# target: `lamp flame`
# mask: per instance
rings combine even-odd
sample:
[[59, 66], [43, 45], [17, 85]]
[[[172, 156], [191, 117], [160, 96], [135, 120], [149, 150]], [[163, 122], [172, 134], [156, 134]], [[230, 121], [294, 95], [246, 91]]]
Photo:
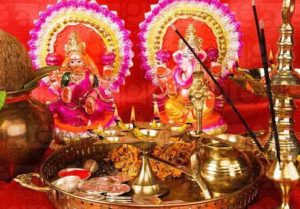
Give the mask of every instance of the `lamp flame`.
[[132, 123], [135, 122], [136, 118], [135, 117], [135, 110], [134, 106], [132, 106], [131, 113], [130, 120]]

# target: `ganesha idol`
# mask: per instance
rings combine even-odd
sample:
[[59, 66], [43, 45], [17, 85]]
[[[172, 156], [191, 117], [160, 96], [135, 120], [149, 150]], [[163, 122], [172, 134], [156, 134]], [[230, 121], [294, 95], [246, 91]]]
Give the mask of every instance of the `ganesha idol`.
[[[193, 72], [200, 70], [202, 70], [200, 65], [193, 54], [183, 42], [182, 40], [179, 40], [178, 46], [178, 50], [172, 54], [168, 51], [160, 50], [156, 53], [156, 57], [158, 65], [155, 68], [157, 77], [156, 80], [159, 88], [158, 92], [154, 94], [154, 98], [159, 105], [161, 110], [160, 114], [164, 121], [169, 122], [171, 121], [177, 123], [195, 123], [195, 113], [189, 98], [189, 89], [192, 85], [193, 81]], [[208, 97], [205, 100], [202, 115], [202, 122], [203, 130], [210, 134], [217, 134], [224, 133], [227, 128], [227, 124], [219, 113], [223, 106], [223, 98], [216, 90], [214, 85], [207, 75], [205, 78], [209, 92], [207, 92]], [[185, 38], [195, 51], [200, 59], [207, 65], [210, 66], [210, 69], [216, 79], [222, 81], [223, 76], [221, 66], [216, 62], [217, 52], [216, 50], [211, 50], [207, 52], [202, 49], [202, 39], [196, 36], [196, 31], [194, 26], [191, 23], [187, 28]], [[171, 59], [175, 62], [175, 66], [172, 70], [168, 66]]]
[[[218, 0], [158, 0], [157, 4], [151, 5], [151, 11], [145, 14], [145, 20], [139, 25], [140, 29], [139, 35], [140, 45], [140, 55], [142, 62], [141, 67], [146, 71], [145, 78], [151, 80], [153, 85], [157, 87], [154, 93], [154, 103], [158, 105], [161, 120], [166, 123], [171, 122], [180, 123], [195, 123], [195, 114], [192, 103], [189, 98], [189, 90], [193, 83], [193, 72], [204, 71], [197, 61], [198, 57], [201, 59], [217, 81], [223, 85], [228, 73], [238, 57], [242, 46], [242, 42], [239, 22], [235, 20], [235, 15], [231, 11], [228, 5]], [[226, 122], [222, 118], [221, 114], [224, 103], [222, 96], [210, 78], [204, 73], [205, 89], [208, 89], [205, 97], [202, 112], [202, 129], [209, 134], [219, 134], [225, 132], [227, 128]], [[174, 27], [178, 30], [195, 51], [198, 56], [197, 59], [175, 32]]]
[[[102, 63], [104, 64], [102, 76], [100, 74], [98, 68], [90, 57], [86, 52], [86, 47], [85, 43], [80, 41], [76, 32], [71, 32], [69, 36], [68, 41], [65, 45], [65, 58], [59, 71], [52, 73], [49, 77], [50, 87], [58, 96], [58, 100], [48, 105], [55, 119], [55, 135], [57, 139], [65, 141], [69, 139], [73, 140], [87, 137], [89, 129], [97, 129], [98, 127], [103, 125], [103, 121], [105, 121], [105, 112], [113, 112], [113, 96], [109, 86], [113, 80], [111, 76], [113, 70], [112, 66], [114, 62], [115, 57], [114, 53], [107, 52], [102, 55]], [[54, 54], [49, 54], [46, 59], [48, 65], [51, 65], [59, 63], [59, 57]]]

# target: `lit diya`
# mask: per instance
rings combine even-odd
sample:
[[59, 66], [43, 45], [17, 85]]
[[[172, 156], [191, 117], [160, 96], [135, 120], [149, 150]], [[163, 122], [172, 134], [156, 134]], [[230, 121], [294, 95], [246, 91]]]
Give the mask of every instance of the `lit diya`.
[[158, 105], [156, 101], [154, 103], [154, 118], [149, 124], [150, 127], [154, 129], [162, 129], [163, 127], [163, 123], [161, 121], [159, 111]]
[[155, 129], [141, 129], [140, 132], [145, 136], [151, 137], [155, 137], [159, 135], [159, 131]]
[[120, 141], [120, 137], [118, 136], [109, 136], [104, 138], [106, 139], [106, 140], [110, 142], [119, 142]]
[[153, 121], [149, 123], [149, 126], [154, 129], [162, 129], [163, 127], [163, 123], [159, 122], [158, 121], [154, 119]]
[[[118, 113], [117, 107], [115, 107], [114, 115], [116, 124], [117, 124], [117, 128], [118, 126], [123, 132], [127, 132], [133, 129], [134, 128], [134, 124], [132, 123], [123, 123], [122, 119], [121, 118]], [[132, 110], [131, 117], [131, 121], [133, 117], [133, 112]]]
[[78, 176], [81, 180], [85, 180], [89, 178], [91, 176], [91, 172], [89, 170], [82, 168], [65, 168], [67, 169], [63, 169], [58, 172], [58, 176], [61, 177], [74, 176]]
[[112, 136], [119, 136], [123, 135], [120, 131], [112, 129], [109, 129], [104, 131], [104, 135], [105, 137]]

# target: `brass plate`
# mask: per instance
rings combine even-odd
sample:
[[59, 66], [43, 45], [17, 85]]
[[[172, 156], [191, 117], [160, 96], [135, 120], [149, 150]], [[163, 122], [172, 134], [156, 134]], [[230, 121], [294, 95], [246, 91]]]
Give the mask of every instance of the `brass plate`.
[[[99, 160], [105, 158], [110, 150], [120, 145], [117, 144], [108, 144], [96, 143], [95, 145], [93, 140], [87, 140], [84, 142], [79, 142], [62, 148], [56, 151], [45, 160], [40, 169], [40, 174], [43, 181], [51, 189], [48, 193], [48, 197], [55, 207], [65, 209], [83, 208], [96, 209], [107, 209], [112, 208], [116, 209], [141, 208], [154, 208], [183, 209], [191, 209], [195, 208], [199, 209], [220, 208], [224, 209], [241, 208], [246, 208], [256, 196], [258, 192], [259, 181], [264, 173], [262, 164], [256, 157], [250, 154], [249, 155], [253, 163], [254, 171], [254, 180], [242, 189], [230, 194], [208, 200], [204, 200], [204, 196], [200, 195], [200, 190], [195, 183], [184, 178], [174, 179], [169, 179], [164, 183], [170, 186], [170, 192], [162, 197], [163, 202], [168, 201], [166, 204], [156, 205], [140, 205], [133, 203], [112, 203], [101, 200], [95, 201], [63, 191], [51, 184], [51, 182], [56, 176], [58, 171], [69, 165], [85, 159], [92, 159]], [[176, 200], [181, 200], [185, 202], [179, 202]]]

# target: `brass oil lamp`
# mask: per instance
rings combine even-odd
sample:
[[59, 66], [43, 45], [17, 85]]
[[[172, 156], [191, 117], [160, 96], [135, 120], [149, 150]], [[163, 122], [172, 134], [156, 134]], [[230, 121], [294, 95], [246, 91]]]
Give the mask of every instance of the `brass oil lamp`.
[[281, 204], [279, 208], [282, 209], [290, 209], [289, 203], [289, 199], [290, 193], [294, 186], [295, 186], [299, 183], [300, 175], [300, 174], [297, 167], [296, 168], [295, 163], [291, 158], [290, 160], [286, 160], [281, 163], [277, 162], [279, 161], [274, 161], [269, 168], [266, 174], [267, 177], [273, 181], [274, 181], [275, 185], [280, 188], [282, 195], [282, 200]]
[[133, 144], [138, 148], [142, 150], [142, 162], [141, 169], [137, 177], [131, 182], [131, 186], [134, 192], [134, 194], [138, 195], [151, 196], [160, 196], [165, 194], [169, 191], [169, 187], [166, 185], [161, 183], [156, 177], [153, 172], [150, 164], [149, 159], [147, 156], [156, 144], [155, 142], [147, 141], [141, 141]]
[[[293, 39], [294, 29], [291, 24], [291, 20], [294, 13], [295, 5], [295, 0], [284, 0], [282, 8], [282, 16], [283, 22], [280, 28], [280, 38], [278, 44], [279, 49], [277, 57], [278, 66], [277, 67], [277, 74], [272, 77], [271, 81], [272, 89], [274, 97], [274, 106], [276, 117], [276, 122], [278, 131], [280, 150], [282, 154], [281, 158], [284, 160], [290, 155], [295, 159], [299, 153], [299, 144], [295, 135], [293, 126], [294, 124], [293, 114], [295, 109], [294, 100], [295, 98], [299, 97], [300, 87], [300, 82], [299, 78], [297, 74], [293, 68], [293, 59], [294, 61], [293, 52], [294, 41]], [[274, 136], [272, 134], [269, 143], [269, 153], [274, 156], [275, 150]]]
[[[278, 66], [277, 67], [277, 73], [271, 80], [272, 89], [274, 96], [274, 107], [276, 115], [276, 121], [278, 132], [280, 148], [280, 157], [283, 161], [281, 163], [277, 161], [273, 161], [266, 174], [267, 177], [272, 180], [280, 187], [282, 194], [282, 203], [280, 207], [282, 209], [289, 209], [289, 195], [294, 186], [299, 183], [300, 174], [295, 164], [296, 159], [299, 152], [299, 144], [295, 135], [293, 126], [294, 124], [293, 114], [295, 109], [294, 100], [295, 98], [299, 98], [300, 84], [299, 78], [293, 67], [293, 59], [294, 61], [293, 52], [294, 41], [293, 39], [294, 29], [291, 24], [291, 20], [294, 13], [295, 5], [295, 0], [283, 0], [282, 11], [282, 16], [283, 22], [280, 28], [280, 39], [278, 43], [279, 50], [277, 57]], [[275, 142], [274, 137], [271, 133], [269, 144], [269, 152], [273, 158], [274, 157], [275, 149]]]

